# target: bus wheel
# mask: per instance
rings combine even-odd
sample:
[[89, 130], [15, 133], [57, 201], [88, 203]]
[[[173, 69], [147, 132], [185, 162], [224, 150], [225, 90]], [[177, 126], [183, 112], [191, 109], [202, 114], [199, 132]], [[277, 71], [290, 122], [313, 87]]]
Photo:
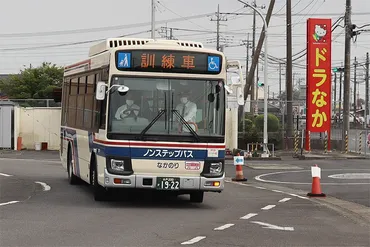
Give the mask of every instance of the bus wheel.
[[94, 164], [92, 164], [91, 185], [93, 186], [94, 200], [97, 201], [105, 201], [107, 197], [107, 191], [103, 187], [98, 184], [98, 181], [97, 168], [95, 160], [94, 159]]
[[74, 185], [78, 184], [78, 178], [73, 172], [73, 164], [72, 153], [70, 149], [69, 149], [68, 153], [67, 166], [68, 178], [69, 184]]
[[202, 191], [196, 191], [198, 192], [194, 192], [190, 193], [190, 201], [196, 203], [202, 203], [203, 201], [204, 196], [204, 192]]

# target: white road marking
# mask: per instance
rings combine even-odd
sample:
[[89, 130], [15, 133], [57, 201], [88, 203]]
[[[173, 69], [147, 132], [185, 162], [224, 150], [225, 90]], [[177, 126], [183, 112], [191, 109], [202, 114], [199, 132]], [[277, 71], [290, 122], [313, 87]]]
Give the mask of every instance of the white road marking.
[[307, 200], [310, 198], [301, 196], [294, 194], [290, 193], [286, 193], [289, 195], [303, 199]]
[[337, 174], [327, 176], [330, 178], [341, 179], [370, 179], [370, 173], [347, 173], [343, 174]]
[[277, 206], [275, 205], [268, 205], [260, 209], [264, 210], [268, 210], [273, 208]]
[[272, 190], [273, 192], [282, 193], [283, 193], [283, 191], [277, 190]]
[[235, 225], [233, 224], [226, 224], [219, 227], [213, 229], [215, 230], [224, 230], [233, 226]]
[[43, 188], [44, 191], [48, 191], [51, 190], [51, 187], [45, 183], [43, 182], [36, 181], [35, 183], [40, 184]]
[[253, 217], [259, 215], [256, 213], [250, 213], [246, 215], [240, 218], [241, 219], [245, 219], [243, 220], [249, 219]]
[[206, 238], [206, 236], [198, 236], [192, 239], [181, 243], [183, 245], [190, 245], [198, 242], [201, 241], [201, 240]]
[[264, 187], [255, 186], [255, 188], [266, 190], [266, 188]]
[[280, 200], [278, 201], [280, 202], [285, 202], [291, 200], [291, 198], [284, 198]]
[[0, 202], [0, 206], [5, 206], [6, 205], [18, 203], [20, 201], [9, 201], [11, 202], [1, 203]]
[[0, 173], [1, 176], [10, 177], [14, 175], [4, 174], [6, 173], [4, 173]]
[[[271, 191], [272, 190], [262, 187], [260, 187], [247, 184], [242, 183], [229, 180], [226, 179], [225, 182], [230, 183], [236, 184], [242, 186], [258, 188], [258, 189], [262, 188], [262, 189]], [[282, 191], [281, 193], [284, 194], [292, 196], [303, 199], [307, 200], [311, 200], [307, 197], [301, 196], [294, 194]]]
[[[278, 172], [263, 174], [257, 176], [254, 178], [258, 181], [267, 183], [284, 184], [303, 185], [310, 185], [313, 183], [311, 182], [307, 183], [303, 182], [280, 181], [273, 180], [263, 179], [263, 177], [281, 174], [295, 173], [300, 172], [311, 172], [311, 170], [302, 170], [298, 171], [288, 171]], [[363, 182], [357, 183], [326, 183], [321, 182], [321, 185], [365, 185], [370, 184], [370, 183]], [[324, 171], [322, 172], [335, 171], [341, 171], [348, 170], [353, 171], [354, 169], [326, 169], [321, 171]], [[357, 170], [362, 170], [369, 171], [370, 169], [355, 169]], [[311, 178], [311, 174], [307, 176]]]
[[274, 225], [267, 223], [256, 221], [250, 221], [253, 223], [258, 224], [264, 226], [263, 228], [269, 229], [280, 230], [290, 231], [294, 231], [294, 227], [282, 227]]
[[26, 159], [18, 158], [20, 159], [14, 158], [0, 158], [0, 160], [9, 161], [23, 161], [34, 162], [51, 163], [59, 163], [60, 165], [61, 161], [59, 160], [51, 160], [43, 159], [45, 160], [37, 159]]

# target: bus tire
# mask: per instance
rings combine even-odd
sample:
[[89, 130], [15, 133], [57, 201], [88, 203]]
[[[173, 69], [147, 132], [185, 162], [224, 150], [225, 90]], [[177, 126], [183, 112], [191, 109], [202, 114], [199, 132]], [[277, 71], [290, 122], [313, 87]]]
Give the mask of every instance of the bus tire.
[[105, 201], [107, 198], [107, 193], [106, 189], [99, 185], [98, 182], [98, 178], [97, 167], [95, 158], [93, 158], [91, 164], [91, 184], [93, 189], [94, 199], [96, 201]]
[[190, 201], [196, 203], [202, 203], [203, 201], [204, 196], [204, 192], [202, 191], [198, 191], [190, 193]]
[[76, 175], [75, 176], [73, 172], [73, 168], [72, 161], [73, 163], [72, 152], [70, 146], [69, 146], [68, 150], [67, 167], [68, 178], [69, 184], [74, 185], [78, 184], [79, 180], [79, 179]]

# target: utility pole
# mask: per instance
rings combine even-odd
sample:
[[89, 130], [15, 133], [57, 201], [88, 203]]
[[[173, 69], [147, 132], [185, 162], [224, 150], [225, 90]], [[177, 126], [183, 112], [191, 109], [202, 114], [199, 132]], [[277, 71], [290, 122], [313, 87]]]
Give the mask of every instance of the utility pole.
[[[287, 53], [286, 75], [286, 86], [287, 106], [287, 137], [290, 138], [292, 137], [293, 129], [293, 93], [292, 70], [292, 34], [291, 7], [291, 0], [287, 0], [286, 3], [286, 8], [287, 30], [287, 40], [286, 42], [287, 46], [286, 55]], [[291, 148], [293, 143], [290, 140], [288, 143], [288, 147]]]
[[[256, 25], [256, 11], [253, 11], [253, 26], [252, 31], [253, 29], [252, 40], [252, 58], [255, 54], [255, 43]], [[259, 82], [254, 80], [253, 81], [251, 85], [251, 104], [252, 102], [252, 105], [255, 98], [256, 89], [258, 92], [258, 85], [255, 84]], [[256, 6], [256, 1], [254, 0], [252, 4], [255, 8]]]
[[216, 21], [217, 28], [217, 32], [216, 36], [217, 34], [216, 41], [216, 48], [219, 52], [220, 50], [220, 21], [227, 21], [227, 19], [223, 17], [221, 19], [220, 11], [220, 7], [218, 3], [218, 6], [216, 14], [216, 20], [215, 19], [211, 19], [211, 21]]
[[356, 108], [357, 110], [356, 103], [356, 98], [357, 88], [356, 90], [357, 86], [357, 66], [358, 64], [357, 59], [355, 56], [354, 67], [354, 95], [353, 99], [354, 109], [354, 113], [356, 116]]
[[340, 72], [340, 82], [339, 97], [339, 118], [343, 121], [342, 117], [341, 119], [342, 111], [342, 98], [343, 92], [342, 94], [343, 90], [342, 88], [343, 82], [343, 74], [344, 73]]
[[155, 39], [155, 8], [156, 8], [155, 4], [155, 0], [152, 0], [152, 7], [151, 5], [152, 9], [151, 28], [151, 38], [154, 39]]
[[[281, 97], [282, 93], [282, 78], [281, 80], [282, 72], [282, 63], [279, 63], [279, 98], [280, 98], [279, 102], [280, 110], [282, 114], [282, 127], [284, 131], [285, 127], [285, 108], [286, 106], [283, 107], [283, 99], [285, 103], [286, 102], [284, 97], [284, 99]], [[282, 139], [284, 143], [285, 135], [285, 134], [283, 130], [282, 132]]]
[[[261, 33], [259, 40], [252, 59], [253, 59], [250, 68], [246, 83], [246, 85], [244, 89], [244, 98], [247, 99], [251, 91], [251, 87], [254, 81], [255, 72], [258, 62], [259, 56], [261, 52], [262, 47], [265, 36], [264, 27]], [[270, 0], [270, 3], [266, 16], [266, 18], [267, 23], [268, 25], [271, 17], [275, 2], [275, 0]]]
[[[344, 81], [344, 85], [343, 89], [344, 93], [344, 100], [343, 105], [344, 103], [343, 116], [343, 126], [342, 133], [343, 141], [346, 136], [348, 137], [349, 133], [349, 124], [350, 102], [350, 71], [351, 43], [352, 30], [351, 15], [351, 0], [346, 0], [345, 26], [345, 58]], [[346, 150], [345, 149], [345, 142], [342, 142], [342, 151]]]
[[338, 73], [334, 72], [334, 108], [333, 106], [334, 112], [336, 112], [337, 100], [337, 74]]
[[[249, 51], [250, 47], [249, 32], [247, 35], [247, 40], [244, 40], [242, 41], [244, 45], [245, 45], [247, 50], [246, 53], [246, 69], [245, 76], [246, 76], [245, 80], [246, 80], [249, 72]], [[246, 130], [245, 127], [245, 108], [244, 110], [245, 104], [243, 107], [243, 115], [242, 119], [243, 123], [243, 138], [245, 135]], [[252, 107], [253, 109], [253, 106]]]
[[369, 54], [367, 51], [366, 57], [366, 61], [365, 66], [366, 66], [365, 83], [365, 117], [366, 124], [368, 124], [367, 116], [369, 116], [370, 115], [369, 111], [370, 113], [369, 96], [370, 98], [369, 91], [369, 62], [370, 64], [369, 58]]

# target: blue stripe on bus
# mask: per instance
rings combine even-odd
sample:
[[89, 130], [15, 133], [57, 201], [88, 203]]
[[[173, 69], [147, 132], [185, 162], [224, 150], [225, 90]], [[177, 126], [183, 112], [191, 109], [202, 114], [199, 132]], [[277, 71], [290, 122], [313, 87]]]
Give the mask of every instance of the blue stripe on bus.
[[[103, 157], [111, 156], [120, 157], [130, 157], [133, 159], [149, 159], [176, 160], [203, 160], [207, 158], [207, 149], [192, 149], [170, 148], [145, 148], [114, 146], [109, 146], [99, 143], [94, 143], [93, 138], [93, 133], [88, 131], [88, 135], [89, 151], [91, 152], [96, 148], [96, 155]], [[64, 128], [65, 132], [73, 136], [73, 146], [75, 155], [78, 157], [77, 139], [76, 130]], [[218, 157], [209, 157], [215, 159], [221, 159], [225, 158], [225, 150], [223, 149], [218, 151]], [[77, 157], [76, 164], [79, 173], [79, 163]]]
[[[110, 156], [123, 157], [130, 157], [134, 159], [148, 159], [181, 160], [203, 160], [207, 158], [207, 150], [203, 149], [203, 150], [186, 149], [154, 148], [148, 148], [118, 147], [106, 146], [99, 144], [94, 143], [93, 147], [97, 149], [97, 155], [104, 157]], [[218, 150], [218, 157], [210, 157], [213, 158], [225, 158], [225, 150]]]

